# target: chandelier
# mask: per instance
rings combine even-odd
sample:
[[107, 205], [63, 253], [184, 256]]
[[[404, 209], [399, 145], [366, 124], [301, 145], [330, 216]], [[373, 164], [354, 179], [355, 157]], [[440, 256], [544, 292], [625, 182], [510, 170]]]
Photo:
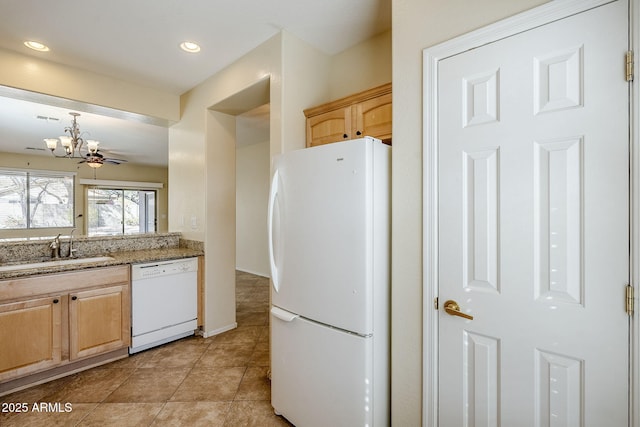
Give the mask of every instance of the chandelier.
[[[55, 138], [48, 138], [44, 139], [45, 144], [55, 158], [83, 159], [78, 163], [84, 163], [93, 168], [99, 168], [106, 162], [114, 164], [119, 164], [127, 161], [119, 159], [109, 159], [104, 157], [98, 150], [99, 142], [94, 140], [85, 140], [83, 137], [77, 122], [77, 118], [81, 114], [74, 112], [68, 113], [73, 117], [71, 126], [65, 127], [64, 131], [66, 135]], [[62, 150], [61, 155], [56, 151], [58, 147], [59, 140]]]

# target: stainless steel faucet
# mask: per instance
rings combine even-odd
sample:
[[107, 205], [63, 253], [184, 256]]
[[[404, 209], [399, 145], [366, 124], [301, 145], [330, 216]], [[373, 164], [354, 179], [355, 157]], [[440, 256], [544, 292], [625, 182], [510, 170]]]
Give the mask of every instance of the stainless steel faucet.
[[60, 258], [60, 234], [58, 234], [49, 245], [49, 247], [51, 251], [51, 257], [54, 258]]
[[77, 250], [73, 246], [73, 234], [76, 230], [76, 228], [73, 228], [71, 231], [70, 235], [69, 244], [69, 248], [68, 257], [71, 258], [75, 258], [76, 256], [75, 254]]

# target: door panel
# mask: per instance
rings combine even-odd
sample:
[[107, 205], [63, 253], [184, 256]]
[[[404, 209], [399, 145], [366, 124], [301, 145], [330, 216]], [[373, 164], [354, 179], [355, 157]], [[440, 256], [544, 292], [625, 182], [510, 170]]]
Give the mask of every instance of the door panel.
[[130, 301], [128, 285], [117, 285], [98, 289], [76, 292], [72, 293], [69, 307], [70, 359], [74, 360], [129, 346], [131, 332], [130, 327]]
[[[59, 295], [49, 297], [33, 299], [21, 302], [0, 304], [0, 368], [0, 381], [6, 380], [46, 369], [60, 364], [62, 359], [62, 310], [63, 298]], [[27, 338], [29, 345], [24, 345]]]
[[391, 140], [392, 132], [392, 94], [390, 93], [357, 104], [353, 107], [355, 111], [354, 115], [356, 119], [356, 138], [358, 135], [367, 136], [372, 136], [387, 142]]
[[627, 425], [628, 321], [622, 302], [628, 275], [628, 86], [624, 79], [624, 55], [627, 45], [627, 3], [620, 0], [440, 61], [438, 71], [438, 135], [439, 301], [454, 300], [473, 321], [439, 311], [439, 414], [441, 426], [576, 426]]
[[336, 109], [317, 116], [310, 117], [307, 121], [307, 127], [306, 131], [307, 135], [308, 146], [314, 146], [341, 141], [355, 137], [355, 135], [351, 135], [352, 123], [352, 115], [351, 106]]

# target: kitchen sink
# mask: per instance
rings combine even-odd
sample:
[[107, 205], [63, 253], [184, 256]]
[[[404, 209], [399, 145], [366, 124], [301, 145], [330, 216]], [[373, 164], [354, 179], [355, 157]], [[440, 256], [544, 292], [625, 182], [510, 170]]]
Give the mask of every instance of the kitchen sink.
[[115, 258], [108, 256], [98, 256], [94, 257], [76, 258], [54, 259], [49, 259], [45, 261], [40, 261], [21, 263], [17, 263], [5, 265], [0, 265], [0, 272], [5, 271], [11, 271], [40, 268], [73, 264], [80, 264], [100, 262], [113, 260]]

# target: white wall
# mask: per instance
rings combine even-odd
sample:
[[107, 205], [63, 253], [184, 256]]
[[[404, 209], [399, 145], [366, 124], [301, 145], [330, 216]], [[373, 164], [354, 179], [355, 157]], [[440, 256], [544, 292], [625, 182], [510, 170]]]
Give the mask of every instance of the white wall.
[[422, 266], [422, 86], [422, 50], [426, 48], [545, 2], [545, 0], [485, 0], [481, 2], [473, 2], [466, 0], [392, 0], [393, 56], [393, 138], [392, 175], [392, 355], [392, 424], [399, 426], [421, 426], [422, 404]]

